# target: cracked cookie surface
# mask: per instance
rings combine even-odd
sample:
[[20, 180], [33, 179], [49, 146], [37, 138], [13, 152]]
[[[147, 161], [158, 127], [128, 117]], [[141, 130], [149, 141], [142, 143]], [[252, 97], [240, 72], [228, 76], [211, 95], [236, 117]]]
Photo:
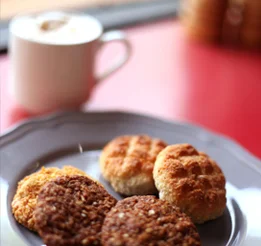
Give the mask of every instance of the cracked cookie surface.
[[167, 147], [161, 151], [156, 160], [153, 175], [157, 189], [158, 189], [160, 198], [169, 202], [181, 208], [181, 210], [191, 217], [194, 223], [203, 223], [206, 221], [214, 219], [222, 215], [226, 206], [226, 200], [225, 177], [222, 171], [215, 161], [211, 159], [208, 155], [202, 152], [198, 152], [194, 147], [188, 144], [175, 144]]
[[124, 135], [116, 138], [109, 142], [104, 148], [100, 157], [100, 165], [102, 174], [105, 179], [110, 182], [111, 185], [115, 191], [124, 195], [144, 195], [155, 194], [157, 193], [152, 174], [154, 166], [154, 163], [159, 152], [168, 145], [160, 139], [152, 138], [146, 135]]

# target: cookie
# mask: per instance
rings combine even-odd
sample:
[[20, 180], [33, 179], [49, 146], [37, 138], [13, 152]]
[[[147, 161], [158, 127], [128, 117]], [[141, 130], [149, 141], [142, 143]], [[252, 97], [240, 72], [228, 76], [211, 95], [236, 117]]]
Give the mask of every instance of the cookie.
[[12, 205], [12, 211], [16, 220], [23, 225], [29, 229], [35, 231], [35, 222], [33, 216], [33, 212], [35, 208], [37, 200], [38, 194], [42, 186], [49, 181], [59, 176], [67, 174], [70, 175], [76, 174], [81, 175], [87, 175], [83, 171], [71, 166], [65, 166], [61, 169], [53, 167], [49, 168], [42, 167], [41, 170], [28, 176], [21, 180], [18, 184], [17, 190], [12, 202], [11, 207]]
[[175, 144], [167, 147], [159, 154], [155, 163], [153, 174], [156, 186], [159, 192], [160, 199], [166, 200], [175, 205], [181, 208], [181, 210], [191, 217], [194, 223], [203, 223], [206, 221], [214, 219], [222, 215], [226, 206], [226, 201], [225, 178], [222, 171], [215, 161], [211, 159], [205, 153], [199, 152], [192, 146], [188, 144]]
[[105, 216], [116, 203], [116, 201], [102, 186], [85, 176], [73, 175], [75, 176], [61, 176], [43, 186], [39, 194], [37, 204], [34, 212], [34, 216], [36, 223], [36, 227], [39, 234], [42, 238], [45, 244], [49, 246], [63, 246], [100, 245], [101, 229]]
[[124, 195], [132, 195], [155, 194], [157, 193], [152, 175], [155, 160], [159, 152], [166, 147], [166, 143], [165, 143], [159, 139], [152, 138], [145, 135], [127, 135], [125, 136], [121, 136], [114, 139], [105, 146], [100, 157], [100, 162], [101, 172], [103, 176], [111, 185], [115, 191]]
[[180, 211], [181, 210], [165, 201], [160, 200], [153, 196], [134, 196], [120, 201], [116, 205], [106, 216], [102, 229], [102, 246], [109, 246], [170, 246], [176, 245], [185, 246], [201, 246], [199, 235], [194, 225], [189, 217]]

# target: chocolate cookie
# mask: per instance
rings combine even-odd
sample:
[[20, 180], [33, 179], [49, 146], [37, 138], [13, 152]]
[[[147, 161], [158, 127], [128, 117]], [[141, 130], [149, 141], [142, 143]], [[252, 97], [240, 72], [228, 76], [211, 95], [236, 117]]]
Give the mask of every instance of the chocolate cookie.
[[105, 246], [180, 246], [201, 246], [199, 235], [195, 226], [187, 215], [181, 212], [180, 209], [172, 205], [166, 201], [160, 200], [153, 196], [135, 196], [119, 201], [117, 204], [106, 216], [102, 229], [102, 245]]
[[79, 176], [61, 176], [52, 181], [47, 183], [40, 191], [34, 215], [37, 230], [46, 245], [51, 246], [63, 246], [100, 245], [101, 228], [106, 214], [115, 205], [116, 201], [103, 187], [85, 176]]
[[49, 181], [59, 176], [64, 175], [87, 175], [83, 171], [71, 166], [65, 166], [61, 169], [54, 167], [46, 168], [42, 166], [41, 170], [32, 174], [27, 176], [20, 181], [19, 181], [16, 193], [14, 197], [11, 205], [12, 207], [12, 211], [16, 220], [24, 226], [31, 230], [36, 230], [35, 226], [35, 222], [33, 216], [33, 212], [35, 208], [39, 192], [42, 187]]

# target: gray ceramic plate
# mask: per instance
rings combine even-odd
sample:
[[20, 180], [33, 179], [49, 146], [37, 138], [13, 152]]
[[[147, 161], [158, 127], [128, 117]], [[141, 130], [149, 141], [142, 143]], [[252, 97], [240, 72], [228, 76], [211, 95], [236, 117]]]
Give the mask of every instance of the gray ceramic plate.
[[17, 182], [25, 176], [38, 170], [41, 165], [62, 167], [67, 164], [73, 165], [85, 171], [104, 184], [110, 193], [117, 198], [121, 199], [102, 178], [99, 170], [98, 159], [101, 149], [106, 143], [117, 135], [128, 134], [138, 134], [142, 133], [161, 138], [170, 144], [187, 142], [206, 152], [219, 163], [225, 174], [227, 181], [227, 208], [223, 216], [216, 220], [197, 226], [204, 246], [242, 245], [261, 246], [261, 215], [260, 211], [261, 201], [261, 162], [237, 144], [229, 140], [189, 124], [168, 122], [153, 118], [139, 115], [113, 112], [105, 113], [67, 113], [30, 121], [17, 127], [12, 131], [2, 136], [0, 140], [1, 162], [1, 246], [43, 245], [41, 239], [36, 235], [17, 223], [11, 213], [10, 204], [15, 192]]

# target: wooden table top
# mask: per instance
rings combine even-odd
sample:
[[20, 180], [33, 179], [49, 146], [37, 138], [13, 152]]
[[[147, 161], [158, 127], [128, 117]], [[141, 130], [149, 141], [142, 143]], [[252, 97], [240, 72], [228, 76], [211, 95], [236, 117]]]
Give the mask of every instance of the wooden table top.
[[[126, 30], [133, 46], [133, 54], [128, 64], [118, 72], [106, 80], [97, 85], [86, 108], [90, 110], [123, 110], [144, 113], [173, 120], [188, 121], [205, 127], [219, 133], [224, 134], [234, 139], [254, 154], [260, 158], [261, 152], [261, 55], [259, 54], [210, 46], [191, 42], [185, 36], [182, 28], [179, 23], [173, 20], [169, 20]], [[8, 94], [7, 90], [8, 82], [8, 55], [0, 55], [1, 105], [1, 132], [20, 120], [30, 117], [27, 113], [17, 106], [14, 101]], [[99, 69], [104, 68], [113, 54], [119, 50], [118, 45], [112, 45], [104, 49], [99, 59]]]

